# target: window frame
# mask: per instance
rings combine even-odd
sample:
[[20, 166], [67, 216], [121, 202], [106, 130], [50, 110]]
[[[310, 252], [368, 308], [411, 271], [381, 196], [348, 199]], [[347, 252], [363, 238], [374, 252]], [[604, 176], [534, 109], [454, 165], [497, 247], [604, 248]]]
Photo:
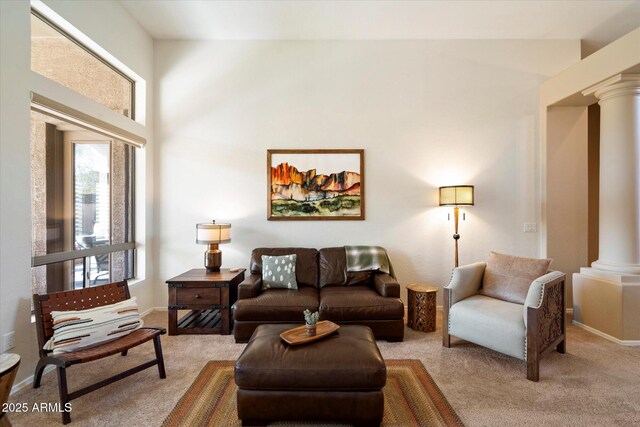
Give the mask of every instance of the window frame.
[[[86, 259], [98, 255], [124, 252], [133, 251], [131, 276], [134, 280], [137, 276], [137, 250], [135, 220], [136, 216], [136, 207], [134, 202], [130, 207], [130, 213], [131, 221], [129, 225], [131, 230], [131, 241], [115, 244], [111, 243], [84, 249], [76, 249], [31, 257], [31, 268], [81, 259], [86, 269]], [[101, 134], [110, 139], [108, 143], [110, 152], [109, 168], [111, 178], [113, 174], [113, 139], [118, 139], [122, 142], [133, 147], [132, 154], [133, 158], [129, 159], [131, 168], [125, 181], [133, 180], [129, 196], [130, 200], [135, 201], [136, 183], [136, 159], [135, 149], [141, 146], [126, 142], [109, 132], [101, 132], [88, 124], [81, 126], [74, 121], [75, 125], [88, 129], [93, 132]], [[70, 152], [72, 159], [73, 169], [71, 173], [70, 190], [75, 194], [75, 153], [72, 144]], [[32, 103], [31, 110], [52, 118], [70, 122], [59, 115], [42, 111], [37, 104]], [[113, 217], [112, 218], [113, 201], [111, 196], [113, 189], [110, 181], [109, 190], [110, 194], [109, 209], [110, 234], [111, 234]], [[85, 274], [83, 281], [83, 288], [88, 286], [89, 282]], [[72, 228], [75, 241], [75, 208], [74, 213], [74, 224]]]
[[[51, 20], [31, 6], [31, 15], [32, 15], [59, 33], [67, 39], [82, 49], [128, 81], [131, 85], [130, 97], [131, 101], [131, 111], [129, 116], [124, 116], [136, 122], [136, 81], [124, 73], [97, 53], [85, 45], [77, 39], [57, 25]], [[42, 77], [55, 82], [55, 80], [49, 79], [45, 76]], [[69, 90], [78, 93], [74, 90], [69, 88]]]

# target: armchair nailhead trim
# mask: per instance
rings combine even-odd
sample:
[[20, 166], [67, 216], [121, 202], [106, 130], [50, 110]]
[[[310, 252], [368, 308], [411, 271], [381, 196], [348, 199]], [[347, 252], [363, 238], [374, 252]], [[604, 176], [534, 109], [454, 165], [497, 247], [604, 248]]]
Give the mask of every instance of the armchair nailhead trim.
[[544, 295], [544, 291], [545, 287], [544, 285], [548, 282], [544, 282], [544, 283], [542, 283], [539, 300], [536, 306], [536, 309], [541, 307], [543, 301]]

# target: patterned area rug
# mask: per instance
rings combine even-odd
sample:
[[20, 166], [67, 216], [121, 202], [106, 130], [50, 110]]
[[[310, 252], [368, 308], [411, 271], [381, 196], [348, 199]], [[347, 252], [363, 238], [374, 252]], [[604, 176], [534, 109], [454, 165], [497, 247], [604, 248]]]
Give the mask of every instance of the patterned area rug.
[[[419, 426], [423, 427], [438, 426], [462, 426], [463, 424], [420, 361], [416, 360], [387, 360], [387, 382], [384, 388], [385, 407], [382, 427]], [[237, 417], [236, 406], [236, 386], [234, 382], [233, 361], [209, 361], [162, 425], [166, 427], [190, 426], [241, 426], [240, 421]], [[302, 425], [297, 423], [276, 423], [271, 425]]]

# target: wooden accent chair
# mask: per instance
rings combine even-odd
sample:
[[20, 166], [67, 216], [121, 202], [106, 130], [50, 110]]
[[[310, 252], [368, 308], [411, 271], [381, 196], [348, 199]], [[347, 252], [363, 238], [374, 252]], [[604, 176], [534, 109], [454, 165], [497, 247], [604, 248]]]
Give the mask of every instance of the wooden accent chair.
[[[33, 387], [39, 388], [44, 368], [49, 364], [55, 365], [57, 370], [59, 390], [61, 405], [64, 411], [65, 403], [157, 364], [160, 378], [166, 378], [160, 336], [166, 333], [165, 328], [143, 327], [121, 338], [92, 347], [75, 351], [53, 355], [51, 351], [43, 350], [44, 345], [53, 335], [52, 311], [77, 310], [82, 310], [116, 303], [131, 298], [127, 282], [124, 281], [105, 285], [70, 291], [57, 292], [41, 295], [33, 294], [40, 358], [35, 371]], [[118, 374], [70, 393], [68, 392], [66, 370], [70, 366], [95, 360], [120, 353], [123, 356], [127, 356], [127, 350], [153, 339], [156, 358]], [[71, 420], [69, 411], [62, 412], [63, 423], [68, 424]]]
[[[509, 271], [497, 273], [503, 282], [496, 291], [494, 284], [493, 294], [487, 290], [493, 284], [487, 281], [490, 271], [489, 262], [480, 262], [455, 268], [450, 283], [444, 288], [443, 313], [443, 347], [451, 347], [450, 335], [457, 337], [525, 361], [527, 368], [527, 380], [539, 381], [539, 362], [543, 355], [555, 349], [563, 355], [566, 351], [565, 296], [565, 274], [557, 271], [549, 271], [531, 279], [509, 277]], [[526, 263], [529, 259], [513, 257], [492, 253], [490, 260], [497, 258], [493, 265], [512, 271], [515, 263]], [[491, 273], [496, 277], [496, 267]]]

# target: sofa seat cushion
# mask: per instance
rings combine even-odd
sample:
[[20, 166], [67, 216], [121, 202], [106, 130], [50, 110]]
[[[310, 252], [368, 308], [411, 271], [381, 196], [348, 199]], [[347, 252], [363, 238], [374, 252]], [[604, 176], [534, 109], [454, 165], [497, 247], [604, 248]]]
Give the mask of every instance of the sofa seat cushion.
[[241, 389], [266, 390], [310, 390], [315, 391], [326, 390], [333, 391], [342, 390], [353, 391], [380, 390], [386, 384], [386, 367], [370, 328], [358, 325], [342, 326], [337, 332], [314, 343], [298, 346], [289, 346], [280, 337], [280, 333], [300, 325], [292, 324], [262, 325], [257, 328], [235, 365], [235, 383]]
[[305, 287], [296, 290], [284, 289], [269, 289], [261, 292], [257, 297], [239, 300], [235, 303], [233, 316], [234, 320], [245, 321], [281, 321], [304, 322], [303, 310], [308, 309], [311, 311], [317, 311], [319, 303], [318, 292], [317, 288]]
[[404, 314], [404, 307], [401, 299], [383, 297], [374, 290], [365, 286], [338, 286], [334, 287], [325, 287], [320, 290], [320, 316], [321, 320], [344, 321], [373, 320], [390, 320], [403, 318]]
[[525, 342], [526, 332], [522, 314], [523, 310], [522, 305], [480, 295], [475, 295], [453, 305], [449, 311], [449, 333], [457, 337], [511, 356], [525, 360]]

